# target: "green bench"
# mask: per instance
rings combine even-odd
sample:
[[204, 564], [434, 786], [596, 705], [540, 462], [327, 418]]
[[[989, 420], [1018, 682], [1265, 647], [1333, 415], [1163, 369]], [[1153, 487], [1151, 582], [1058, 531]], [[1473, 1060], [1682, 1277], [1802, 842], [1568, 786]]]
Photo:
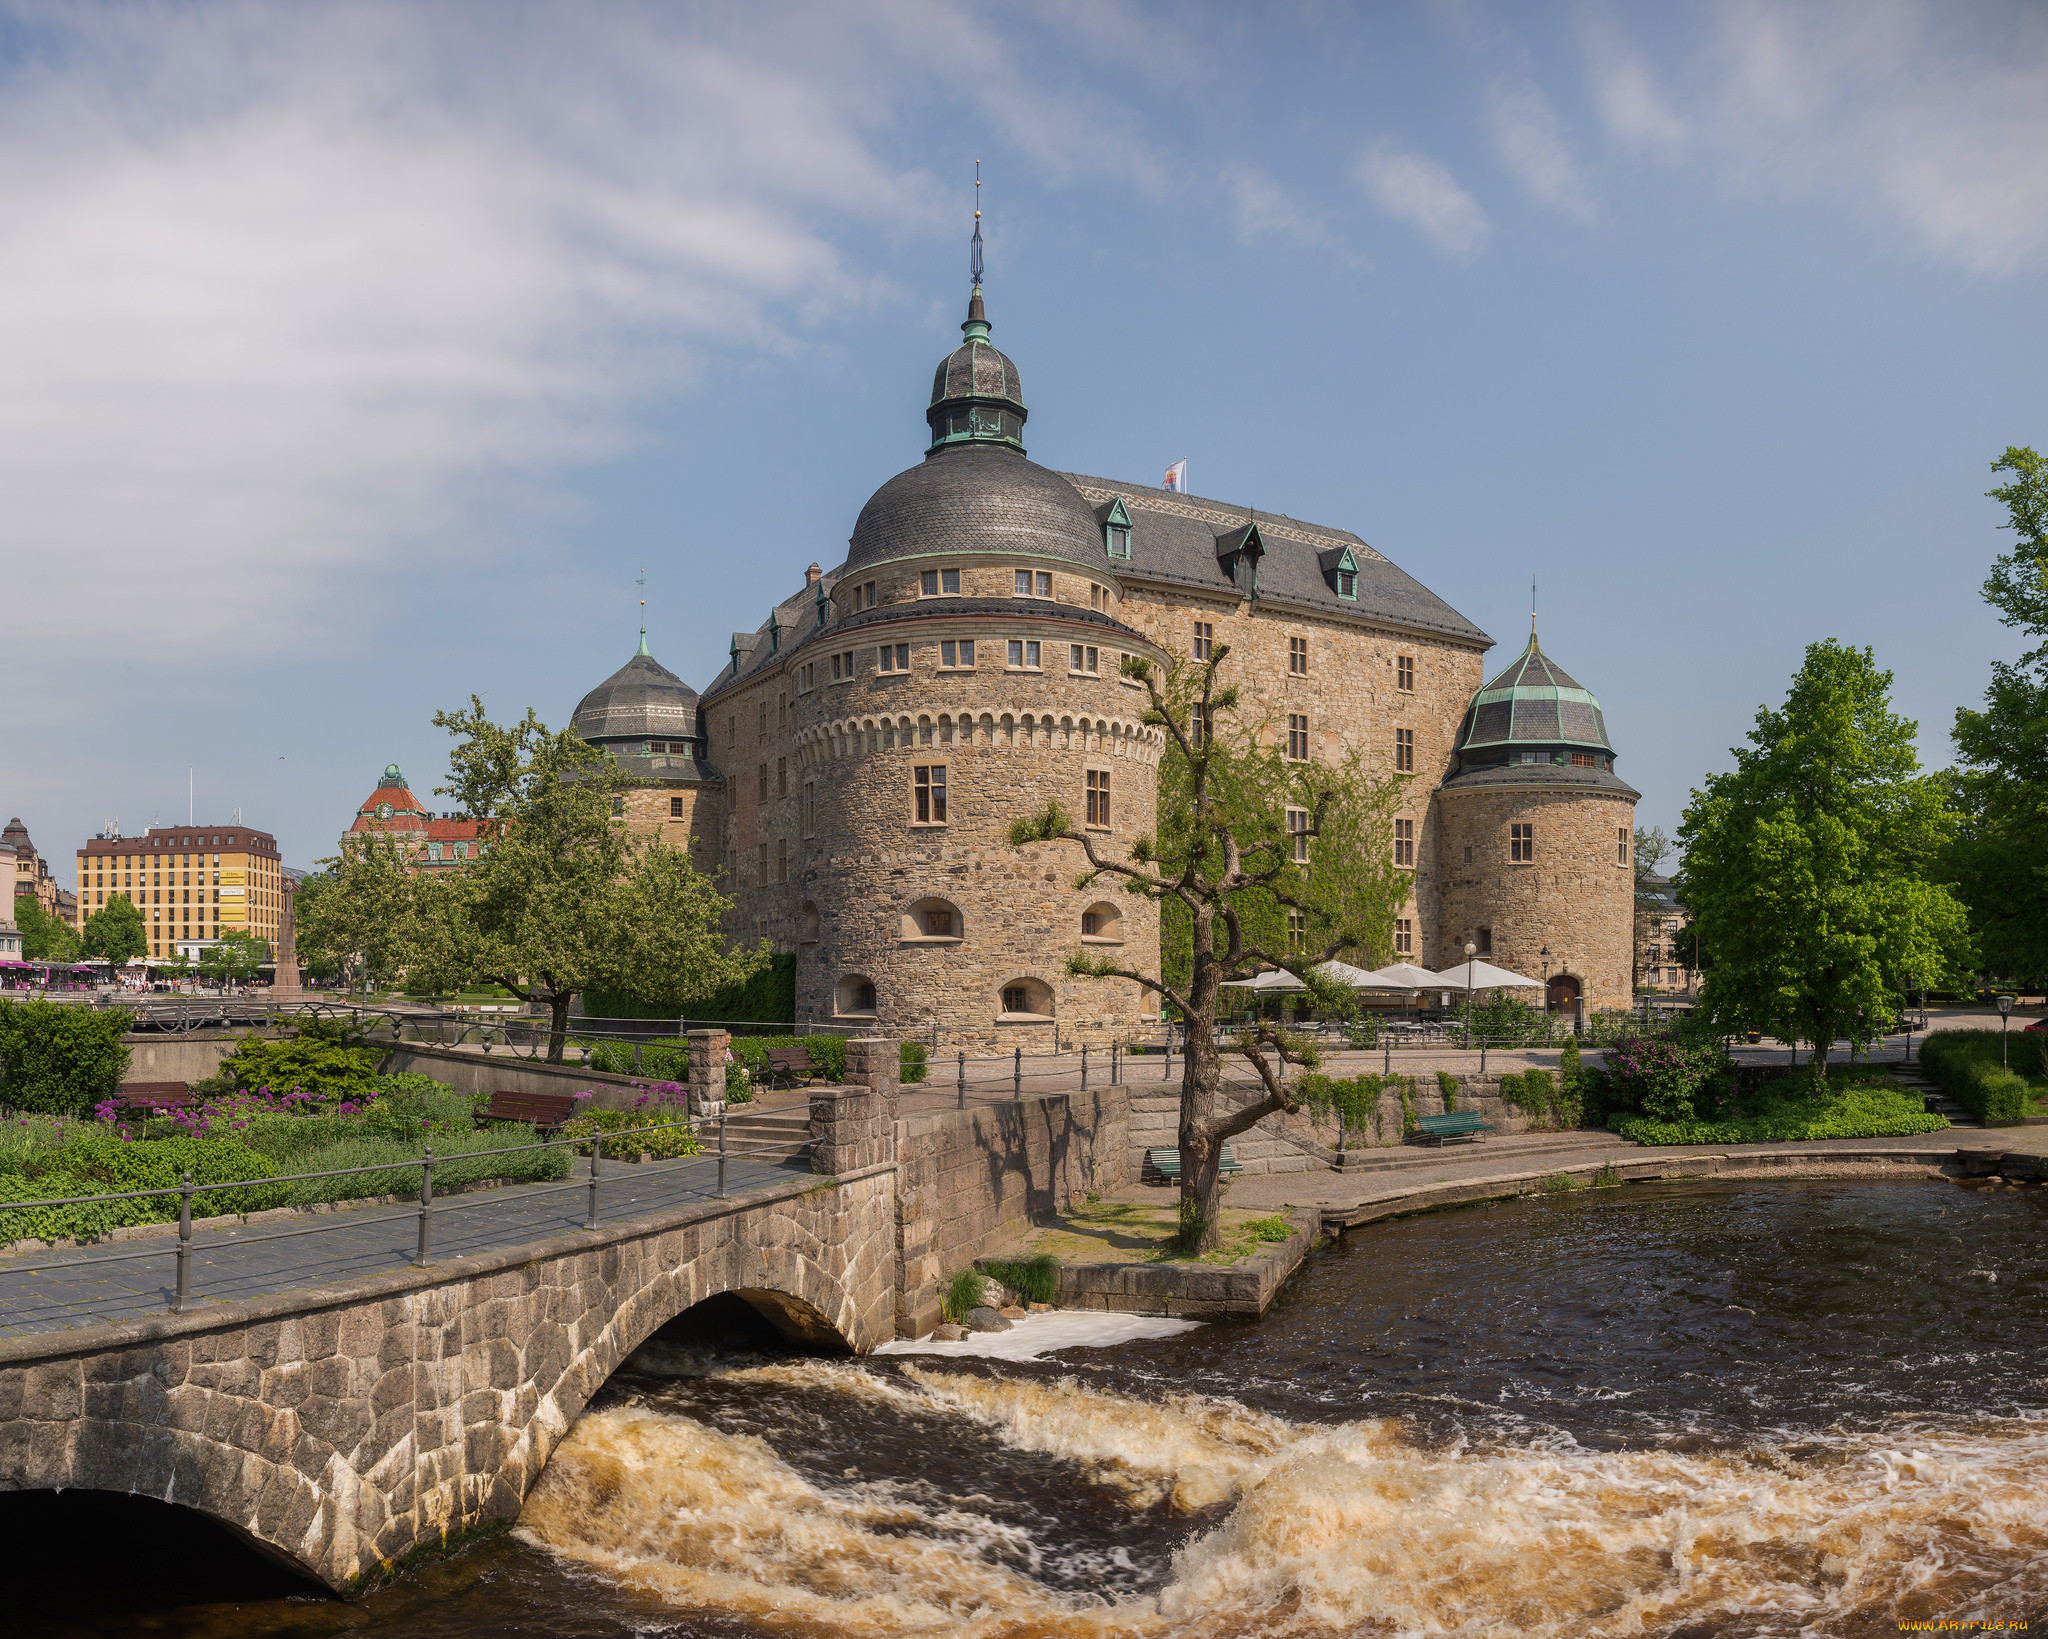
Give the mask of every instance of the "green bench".
[[1493, 1131], [1492, 1126], [1473, 1112], [1454, 1112], [1443, 1114], [1418, 1117], [1415, 1130], [1419, 1138], [1433, 1141], [1439, 1146], [1452, 1139], [1467, 1139], [1476, 1142], [1481, 1133]]
[[[1146, 1165], [1162, 1182], [1175, 1182], [1180, 1178], [1182, 1169], [1180, 1153], [1177, 1148], [1153, 1148], [1146, 1151]], [[1219, 1173], [1226, 1175], [1242, 1171], [1241, 1164], [1236, 1160], [1230, 1144], [1226, 1141], [1222, 1146]]]

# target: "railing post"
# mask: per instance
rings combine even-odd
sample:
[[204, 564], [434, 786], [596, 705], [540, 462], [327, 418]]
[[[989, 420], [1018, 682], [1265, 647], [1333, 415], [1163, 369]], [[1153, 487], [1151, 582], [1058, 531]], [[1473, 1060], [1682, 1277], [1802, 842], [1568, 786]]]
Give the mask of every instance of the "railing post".
[[727, 1176], [728, 1144], [726, 1111], [721, 1110], [718, 1119], [718, 1172], [717, 1195], [722, 1199], [728, 1195]]
[[957, 1082], [958, 1108], [965, 1109], [967, 1093], [967, 1083], [965, 1071], [965, 1058], [964, 1049], [957, 1049]]
[[1013, 1095], [1016, 1099], [1021, 1101], [1021, 1044], [1013, 1049]]
[[642, 1073], [643, 1067], [643, 1043], [637, 1039], [634, 1044], [633, 1055], [633, 1066], [635, 1075]]
[[430, 1261], [431, 1241], [432, 1181], [432, 1153], [430, 1144], [424, 1147], [422, 1184], [419, 1197], [416, 1266], [424, 1266]]
[[1390, 1076], [1391, 1072], [1391, 1035], [1383, 1035], [1383, 1075]]
[[1162, 1080], [1171, 1080], [1172, 1038], [1170, 1026], [1165, 1037], [1162, 1074]]
[[599, 1227], [599, 1205], [600, 1159], [602, 1139], [602, 1132], [593, 1132], [588, 1185], [588, 1203], [585, 1229], [593, 1230]]
[[1081, 1049], [1081, 1069], [1080, 1090], [1084, 1092], [1088, 1091], [1089, 1059], [1089, 1046], [1083, 1042]]
[[1120, 1084], [1120, 1043], [1114, 1040], [1111, 1045], [1111, 1082], [1112, 1086]]
[[1481, 1064], [1480, 1069], [1482, 1075], [1486, 1074], [1487, 1058], [1487, 1039], [1482, 1035], [1480, 1039]]
[[193, 1179], [190, 1171], [182, 1174], [174, 1296], [171, 1306], [172, 1312], [183, 1313], [187, 1307], [191, 1251]]

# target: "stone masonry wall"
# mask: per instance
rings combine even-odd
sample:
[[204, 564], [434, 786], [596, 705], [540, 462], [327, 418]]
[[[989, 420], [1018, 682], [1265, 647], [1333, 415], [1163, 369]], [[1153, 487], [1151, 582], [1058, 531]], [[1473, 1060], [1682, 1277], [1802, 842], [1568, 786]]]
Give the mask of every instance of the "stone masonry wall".
[[[1633, 870], [1618, 848], [1619, 833], [1633, 829], [1633, 804], [1626, 796], [1566, 788], [1482, 788], [1444, 792], [1440, 868], [1446, 886], [1440, 938], [1423, 962], [1442, 972], [1463, 960], [1463, 945], [1481, 927], [1491, 928], [1491, 962], [1530, 977], [1544, 977], [1546, 944], [1550, 976], [1563, 972], [1580, 977], [1588, 1009], [1627, 1008], [1632, 1002]], [[1511, 862], [1509, 826], [1517, 821], [1534, 825], [1535, 859], [1528, 864]]]

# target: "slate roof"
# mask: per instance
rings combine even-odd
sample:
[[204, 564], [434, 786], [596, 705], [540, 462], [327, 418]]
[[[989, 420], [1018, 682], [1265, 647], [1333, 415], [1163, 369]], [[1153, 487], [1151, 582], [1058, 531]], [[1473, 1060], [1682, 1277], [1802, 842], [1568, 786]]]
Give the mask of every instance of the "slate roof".
[[[1364, 619], [1428, 633], [1477, 647], [1491, 646], [1492, 638], [1354, 534], [1236, 505], [1090, 475], [1066, 473], [1065, 477], [1099, 520], [1120, 497], [1132, 522], [1130, 560], [1108, 559], [1098, 526], [1087, 562], [1121, 576], [1228, 596], [1238, 595], [1222, 552], [1251, 525], [1256, 527], [1263, 552], [1256, 577], [1260, 602], [1330, 615]], [[1332, 577], [1346, 549], [1357, 569], [1356, 599], [1339, 598]]]
[[609, 678], [585, 695], [573, 714], [571, 727], [585, 740], [595, 744], [614, 739], [668, 738], [674, 736], [694, 736], [698, 733], [697, 691], [662, 665], [643, 649]]
[[1013, 553], [1056, 558], [1093, 569], [1105, 566], [1101, 532], [1089, 505], [1062, 475], [1034, 463], [1020, 453], [996, 445], [976, 444], [943, 448], [881, 486], [864, 506], [855, 525], [844, 569], [849, 573], [891, 559], [938, 553]]
[[1462, 791], [1471, 789], [1515, 786], [1570, 787], [1611, 792], [1635, 801], [1641, 795], [1608, 768], [1587, 768], [1571, 766], [1567, 763], [1499, 764], [1466, 769], [1445, 779], [1437, 789]]
[[1477, 750], [1570, 746], [1613, 754], [1598, 699], [1546, 655], [1533, 632], [1525, 649], [1510, 665], [1473, 695], [1453, 748], [1461, 754]]

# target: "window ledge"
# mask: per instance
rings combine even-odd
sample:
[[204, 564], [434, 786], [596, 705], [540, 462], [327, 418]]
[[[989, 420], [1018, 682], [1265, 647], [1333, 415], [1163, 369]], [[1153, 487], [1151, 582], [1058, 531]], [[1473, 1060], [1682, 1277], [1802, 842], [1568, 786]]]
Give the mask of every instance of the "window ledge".
[[995, 1020], [998, 1025], [1010, 1025], [1039, 1026], [1055, 1024], [1054, 1018], [1049, 1015], [1000, 1013]]
[[910, 829], [919, 830], [943, 830], [948, 828], [948, 821], [913, 821], [907, 822]]
[[1043, 675], [1043, 667], [1033, 667], [1018, 665], [1006, 665], [1004, 669], [1007, 673], [1020, 674]]
[[964, 936], [956, 935], [899, 935], [899, 943], [904, 944], [939, 945], [957, 945], [964, 942]]
[[979, 668], [972, 666], [961, 665], [949, 666], [942, 665], [934, 668], [935, 675], [971, 675]]
[[1120, 946], [1124, 943], [1123, 938], [1116, 936], [1094, 935], [1080, 935], [1080, 942], [1085, 945]]
[[849, 1013], [835, 1012], [833, 1016], [835, 1020], [859, 1021], [874, 1022], [878, 1019], [878, 1014], [873, 1012], [855, 1013]]

